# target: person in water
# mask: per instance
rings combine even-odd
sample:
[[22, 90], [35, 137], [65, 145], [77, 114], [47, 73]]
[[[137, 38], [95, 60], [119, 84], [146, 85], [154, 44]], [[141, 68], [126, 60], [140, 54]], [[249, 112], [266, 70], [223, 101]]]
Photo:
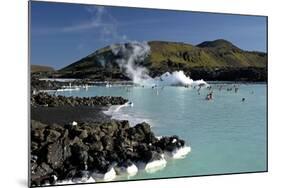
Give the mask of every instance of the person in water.
[[210, 95], [210, 99], [213, 99], [213, 92], [210, 92], [209, 97]]
[[199, 86], [199, 88], [197, 90], [198, 95], [200, 95], [201, 86]]
[[245, 102], [245, 98], [241, 98], [243, 99], [240, 101]]
[[213, 98], [213, 94], [212, 96], [213, 92], [211, 92], [207, 94], [206, 99], [207, 100], [212, 100]]

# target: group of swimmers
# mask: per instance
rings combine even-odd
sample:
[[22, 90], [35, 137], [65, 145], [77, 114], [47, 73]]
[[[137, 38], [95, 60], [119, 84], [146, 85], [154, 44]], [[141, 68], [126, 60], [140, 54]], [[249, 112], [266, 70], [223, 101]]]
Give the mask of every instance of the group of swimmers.
[[[222, 91], [225, 86], [224, 85], [220, 85], [214, 86], [209, 85], [205, 88], [210, 91], [207, 94], [205, 98], [205, 100], [213, 100], [213, 87], [217, 88], [220, 91]], [[239, 86], [234, 84], [230, 87], [226, 87], [226, 91], [234, 91], [236, 94], [239, 90]], [[196, 89], [196, 90], [199, 96], [201, 94], [200, 92], [202, 88], [202, 85], [194, 86], [186, 85], [183, 87], [188, 88], [192, 87], [190, 88]], [[158, 85], [155, 85], [151, 86], [151, 89], [156, 90], [156, 94], [159, 95], [159, 89], [163, 90], [164, 88], [164, 86], [159, 87]], [[126, 91], [129, 92], [131, 92], [130, 91], [129, 87], [126, 87]], [[245, 102], [246, 99], [242, 97], [241, 102]], [[142, 88], [144, 88], [144, 85], [141, 85]], [[253, 91], [250, 93], [253, 94]]]
[[[213, 98], [213, 93], [212, 86], [208, 86], [207, 89], [212, 91], [207, 94], [205, 99], [208, 100], [212, 100]], [[235, 93], [237, 93], [239, 89], [239, 86], [234, 84], [232, 87], [228, 87], [227, 86], [226, 91], [230, 91], [234, 90]], [[217, 86], [220, 92], [223, 88], [223, 85], [217, 85]], [[246, 99], [244, 97], [240, 100], [243, 102], [245, 102]], [[198, 90], [197, 89], [198, 94], [200, 94], [199, 92], [201, 88], [200, 86]], [[253, 91], [250, 93], [253, 94]]]

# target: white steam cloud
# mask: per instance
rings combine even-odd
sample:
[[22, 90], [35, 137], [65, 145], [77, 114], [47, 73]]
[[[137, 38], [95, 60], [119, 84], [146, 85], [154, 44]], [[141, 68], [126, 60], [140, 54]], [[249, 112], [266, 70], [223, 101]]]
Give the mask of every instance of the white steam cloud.
[[147, 56], [149, 55], [150, 51], [150, 46], [145, 42], [132, 42], [130, 43], [125, 44], [111, 45], [110, 47], [114, 55], [121, 55], [119, 56], [123, 58], [117, 59], [117, 62], [120, 67], [120, 68], [124, 68], [128, 77], [132, 79], [134, 83], [141, 84], [144, 80], [151, 79], [148, 75], [148, 72], [146, 68], [139, 66], [138, 66], [134, 63], [144, 61]]
[[159, 86], [176, 85], [185, 86], [189, 85], [193, 86], [202, 85], [208, 84], [202, 80], [197, 80], [195, 81], [185, 75], [183, 71], [176, 71], [172, 73], [167, 72], [162, 75], [158, 77], [152, 78], [148, 75], [148, 71], [146, 68], [136, 64], [138, 62], [142, 62], [149, 56], [150, 52], [150, 47], [147, 42], [138, 42], [134, 41], [129, 43], [123, 44], [111, 45], [110, 47], [114, 55], [122, 57], [116, 60], [121, 69], [125, 69], [127, 76], [132, 79], [133, 83], [135, 84], [149, 86]]

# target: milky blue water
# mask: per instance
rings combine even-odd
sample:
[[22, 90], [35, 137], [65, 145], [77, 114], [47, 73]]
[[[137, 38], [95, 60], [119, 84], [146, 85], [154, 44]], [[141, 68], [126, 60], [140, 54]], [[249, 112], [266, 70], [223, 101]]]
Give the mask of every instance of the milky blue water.
[[[266, 116], [267, 112], [266, 91], [266, 84], [240, 84], [238, 92], [230, 91], [226, 91], [225, 87], [231, 87], [231, 84], [224, 85], [223, 89], [219, 92], [218, 85], [213, 84], [213, 95], [214, 99], [211, 101], [204, 100], [209, 89], [201, 89], [200, 96], [195, 89], [180, 87], [167, 87], [158, 90], [149, 88], [135, 87], [126, 88], [124, 87], [113, 87], [109, 88], [98, 86], [90, 88], [87, 90], [81, 89], [80, 91], [64, 92], [58, 93], [68, 96], [101, 96], [105, 95], [112, 96], [122, 96], [133, 102], [135, 106], [121, 108], [113, 117], [124, 119], [128, 119], [135, 123], [143, 121], [149, 122], [156, 135], [178, 135], [190, 144], [192, 151], [184, 159], [172, 160], [168, 161], [166, 168], [152, 174], [141, 172], [129, 179], [137, 179], [158, 178], [201, 175], [262, 171], [266, 171], [266, 143], [267, 139], [266, 134], [267, 121]], [[117, 179], [127, 179], [127, 177], [120, 177]], [[240, 101], [245, 97], [245, 102]]]

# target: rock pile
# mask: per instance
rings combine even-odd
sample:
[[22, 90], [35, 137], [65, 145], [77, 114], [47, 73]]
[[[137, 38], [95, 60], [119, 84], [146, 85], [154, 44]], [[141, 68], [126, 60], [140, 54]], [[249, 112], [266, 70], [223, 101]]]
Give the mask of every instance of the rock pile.
[[50, 81], [40, 80], [36, 78], [33, 78], [32, 76], [31, 81], [31, 91], [48, 90], [56, 90], [62, 88], [62, 86], [63, 86], [69, 83], [67, 83], [55, 81]]
[[31, 96], [31, 105], [34, 106], [38, 105], [43, 106], [55, 107], [60, 106], [101, 106], [118, 105], [122, 105], [129, 101], [128, 100], [121, 97], [105, 96], [85, 97], [70, 97], [60, 96], [50, 95], [44, 92], [39, 93]]
[[31, 179], [32, 185], [37, 186], [48, 184], [55, 184], [63, 181], [84, 182], [90, 179], [98, 180], [101, 179], [109, 179], [117, 173], [128, 172], [132, 171], [136, 172], [137, 168], [135, 166], [140, 163], [145, 164], [159, 160], [163, 160], [164, 152], [171, 152], [186, 146], [185, 141], [180, 139], [176, 136], [157, 138], [151, 130], [150, 125], [144, 122], [131, 127], [128, 121], [113, 120], [109, 122], [98, 124], [78, 122], [65, 125], [46, 125], [32, 119], [31, 140]]

